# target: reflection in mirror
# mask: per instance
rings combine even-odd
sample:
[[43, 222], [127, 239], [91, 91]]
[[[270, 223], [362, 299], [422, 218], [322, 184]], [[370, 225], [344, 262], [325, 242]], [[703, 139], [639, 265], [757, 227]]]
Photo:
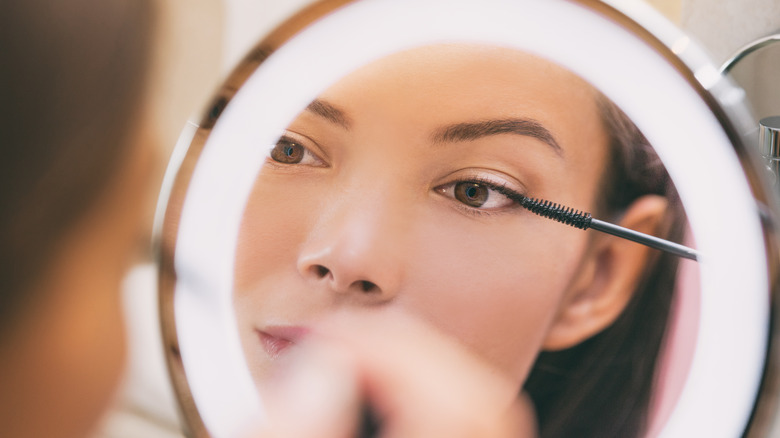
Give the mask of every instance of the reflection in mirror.
[[[531, 400], [543, 436], [593, 435], [734, 436], [746, 428], [757, 392], [767, 343], [767, 279], [762, 230], [751, 193], [763, 200], [736, 133], [715, 97], [734, 96], [689, 44], [672, 54], [673, 38], [663, 44], [603, 3], [544, 0], [529, 15], [526, 2], [462, 2], [443, 18], [440, 2], [356, 1], [317, 21], [345, 1], [321, 2], [266, 38], [235, 71], [200, 122], [190, 130], [169, 175], [170, 199], [162, 198], [161, 309], [169, 365], [184, 413], [196, 436], [230, 437], [249, 421], [262, 418], [266, 391], [279, 367], [322, 316], [366, 310], [404, 313], [456, 340], [471, 359], [482, 361], [511, 382], [511, 393]], [[702, 249], [703, 261], [699, 264], [609, 235], [576, 229], [530, 213], [516, 203], [519, 196], [548, 199], [624, 227]]]
[[570, 228], [520, 208], [511, 195], [552, 199], [638, 231], [680, 242], [686, 222], [681, 204], [666, 171], [644, 136], [620, 109], [587, 82], [563, 68], [538, 57], [509, 48], [455, 44], [423, 47], [387, 56], [344, 77], [313, 100], [272, 146], [254, 185], [241, 223], [236, 254], [234, 303], [243, 350], [260, 392], [267, 384], [274, 361], [285, 354], [323, 313], [371, 308], [394, 309], [416, 315], [457, 340], [504, 375], [533, 400], [542, 436], [636, 436], [646, 429], [658, 354], [662, 343], [678, 266], [678, 258], [616, 237]]

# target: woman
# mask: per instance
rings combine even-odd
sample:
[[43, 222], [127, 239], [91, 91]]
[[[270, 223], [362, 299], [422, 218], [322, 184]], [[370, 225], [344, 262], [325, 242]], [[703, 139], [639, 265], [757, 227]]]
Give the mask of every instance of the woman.
[[641, 232], [675, 238], [683, 219], [667, 176], [641, 134], [617, 108], [581, 79], [544, 59], [504, 48], [460, 45], [437, 45], [394, 54], [359, 69], [327, 89], [296, 118], [277, 142], [258, 176], [241, 226], [236, 262], [235, 303], [243, 349], [259, 388], [265, 388], [273, 364], [323, 315], [367, 308], [410, 314], [451, 337], [510, 381], [515, 393], [526, 392], [534, 402], [542, 436], [636, 436], [644, 429], [656, 355], [662, 338], [676, 268], [675, 261], [636, 244], [608, 236], [577, 230], [533, 215], [512, 202], [511, 195], [533, 196], [584, 210]]

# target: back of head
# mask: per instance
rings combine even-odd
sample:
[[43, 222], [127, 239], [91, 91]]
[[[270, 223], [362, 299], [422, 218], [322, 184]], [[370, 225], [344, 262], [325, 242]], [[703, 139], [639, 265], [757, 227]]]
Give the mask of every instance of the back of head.
[[0, 52], [3, 58], [0, 73], [0, 215], [0, 278], [4, 279], [0, 293], [0, 338], [23, 312], [23, 306], [41, 297], [30, 296], [29, 290], [46, 266], [65, 231], [87, 211], [116, 171], [127, 151], [133, 122], [138, 116], [146, 68], [151, 20], [150, 3], [145, 0], [72, 0], [66, 1], [26, 0], [0, 2], [3, 12], [0, 16]]

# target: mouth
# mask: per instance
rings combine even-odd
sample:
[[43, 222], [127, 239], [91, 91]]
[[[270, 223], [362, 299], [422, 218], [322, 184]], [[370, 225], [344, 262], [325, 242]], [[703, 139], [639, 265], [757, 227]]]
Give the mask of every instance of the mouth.
[[310, 331], [307, 328], [298, 326], [268, 326], [261, 330], [256, 328], [255, 331], [263, 348], [271, 358], [275, 358], [281, 355], [285, 350], [299, 342]]

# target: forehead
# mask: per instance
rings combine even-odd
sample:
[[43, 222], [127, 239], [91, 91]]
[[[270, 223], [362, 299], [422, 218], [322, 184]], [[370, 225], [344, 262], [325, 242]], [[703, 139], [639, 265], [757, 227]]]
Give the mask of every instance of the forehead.
[[[356, 103], [368, 99], [388, 105], [406, 102], [420, 109], [416, 112], [437, 108], [437, 112], [444, 110], [450, 115], [474, 116], [475, 112], [486, 116], [507, 113], [529, 112], [533, 113], [562, 112], [567, 108], [595, 115], [595, 90], [582, 79], [561, 67], [539, 57], [512, 49], [499, 47], [459, 44], [428, 46], [397, 53], [374, 62], [348, 75], [323, 94], [324, 98], [343, 99], [345, 104]], [[463, 115], [453, 109], [453, 104], [462, 109]]]
[[352, 131], [364, 135], [381, 135], [385, 138], [425, 139], [442, 126], [460, 123], [512, 119], [529, 119], [537, 122], [550, 132], [562, 149], [565, 162], [540, 163], [539, 166], [554, 166], [555, 185], [588, 205], [594, 195], [596, 183], [604, 170], [608, 152], [607, 137], [596, 101], [598, 92], [584, 80], [565, 69], [540, 57], [503, 47], [458, 44], [428, 46], [397, 53], [378, 60], [351, 73], [325, 91], [319, 98], [343, 110], [352, 123]]

